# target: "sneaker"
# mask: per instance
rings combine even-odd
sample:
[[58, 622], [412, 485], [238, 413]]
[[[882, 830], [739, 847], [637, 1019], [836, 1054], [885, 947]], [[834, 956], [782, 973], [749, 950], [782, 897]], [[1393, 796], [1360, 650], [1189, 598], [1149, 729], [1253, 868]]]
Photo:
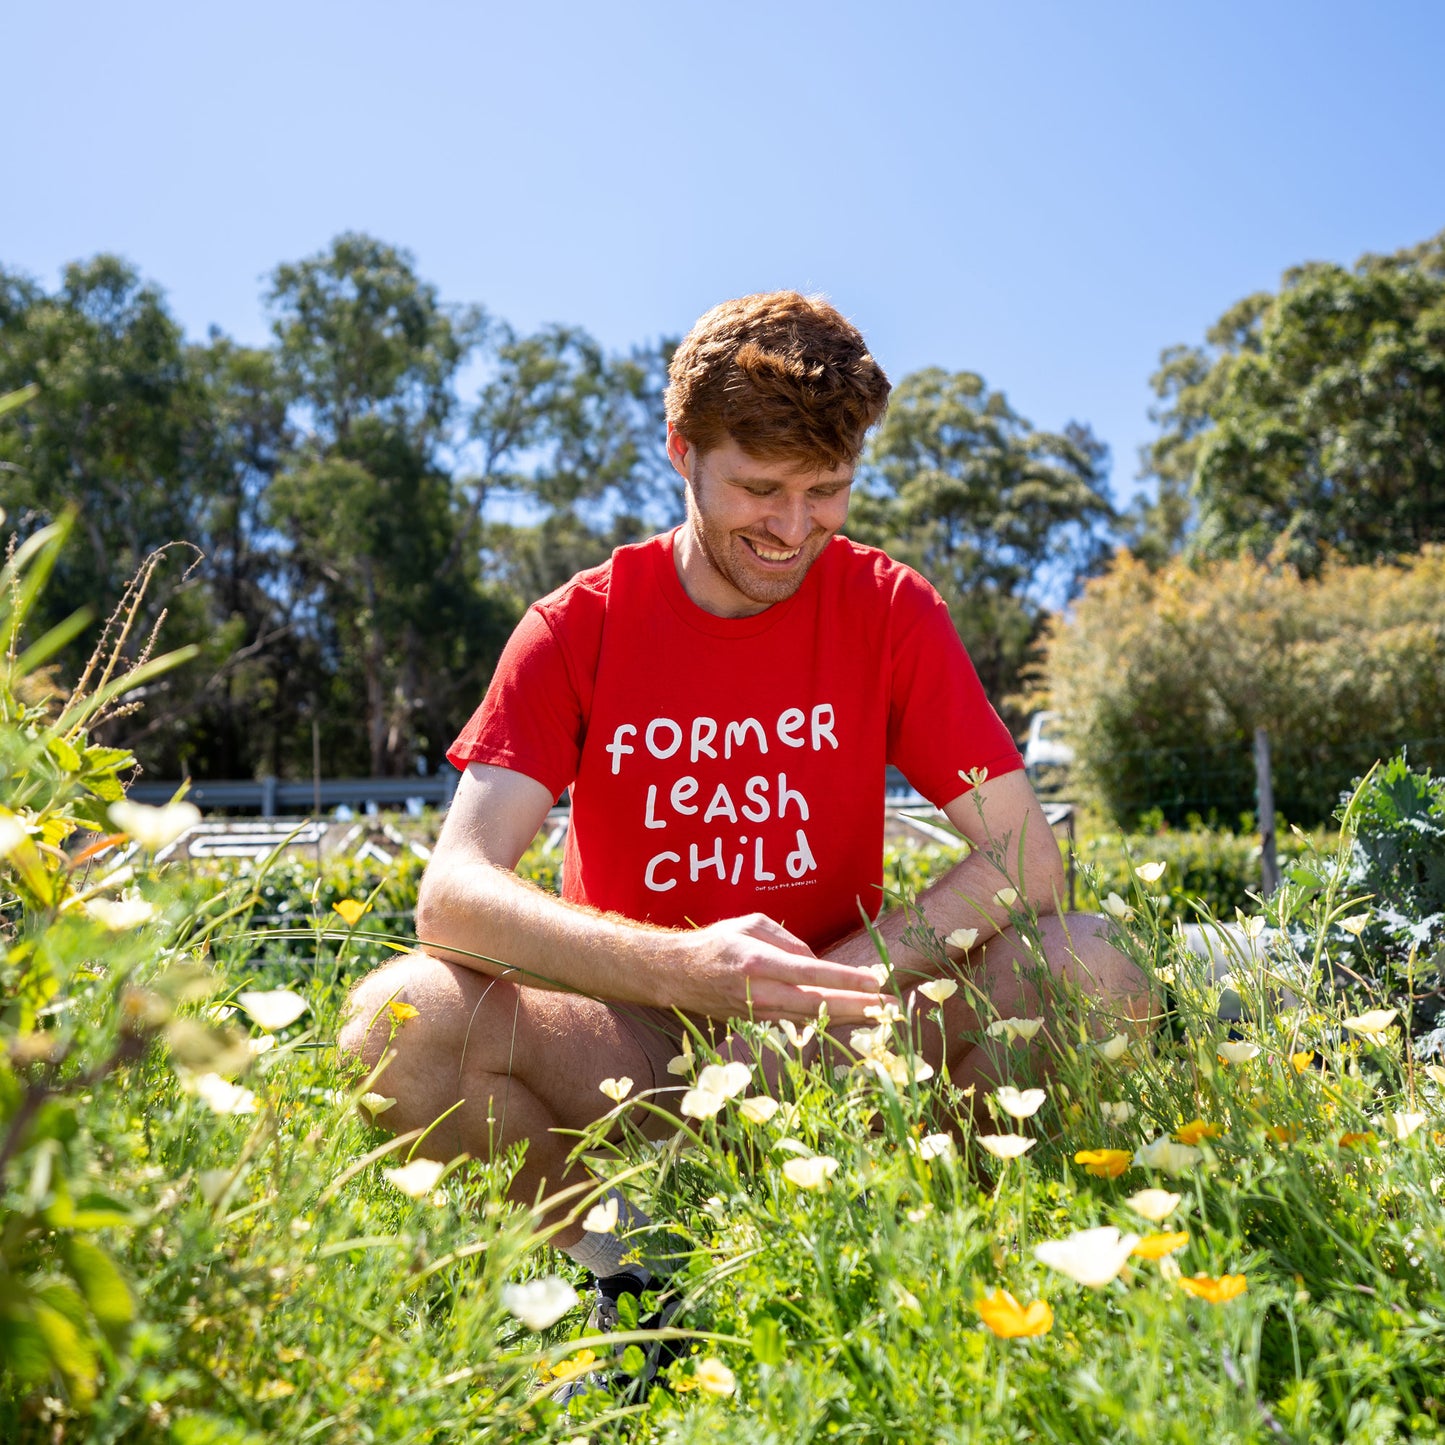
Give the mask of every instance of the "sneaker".
[[[584, 1332], [588, 1336], [622, 1331], [620, 1300], [626, 1295], [638, 1302], [645, 1291], [660, 1294], [659, 1308], [636, 1323], [636, 1331], [656, 1331], [668, 1328], [683, 1305], [682, 1296], [669, 1289], [667, 1280], [655, 1278], [645, 1286], [634, 1273], [625, 1272], [594, 1280], [595, 1294]], [[643, 1346], [645, 1365], [635, 1374], [622, 1371], [619, 1364], [625, 1347], [617, 1347], [613, 1353], [619, 1368], [590, 1371], [567, 1380], [551, 1395], [553, 1400], [563, 1405], [588, 1393], [599, 1392], [624, 1401], [640, 1401], [646, 1397], [659, 1370], [679, 1356], [681, 1341], [661, 1338]]]

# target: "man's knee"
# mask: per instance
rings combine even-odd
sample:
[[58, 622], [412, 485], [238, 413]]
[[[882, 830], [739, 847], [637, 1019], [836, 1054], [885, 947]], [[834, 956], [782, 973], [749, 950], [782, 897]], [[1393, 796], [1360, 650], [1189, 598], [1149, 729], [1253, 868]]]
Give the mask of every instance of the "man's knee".
[[1117, 943], [1117, 924], [1090, 914], [1074, 913], [1048, 920], [1049, 927], [1045, 929], [1045, 947], [1052, 959], [1056, 953], [1065, 961], [1064, 972], [1073, 986], [1086, 996], [1106, 1006], [1121, 1016], [1142, 1020], [1148, 1016], [1150, 1003], [1148, 981], [1137, 963]]

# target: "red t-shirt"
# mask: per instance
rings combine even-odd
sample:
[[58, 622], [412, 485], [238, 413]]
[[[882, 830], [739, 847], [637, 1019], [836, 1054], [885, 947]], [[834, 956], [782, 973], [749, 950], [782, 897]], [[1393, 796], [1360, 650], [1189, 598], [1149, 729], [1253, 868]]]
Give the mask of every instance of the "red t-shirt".
[[557, 796], [570, 787], [572, 812], [563, 865], [563, 897], [665, 926], [698, 926], [753, 911], [764, 912], [820, 952], [881, 909], [885, 763], [894, 763], [923, 795], [941, 807], [969, 789], [961, 775], [980, 767], [994, 777], [1022, 767], [1020, 753], [987, 699], [941, 598], [920, 575], [881, 552], [838, 536], [828, 545], [793, 596], [745, 619], [715, 617], [690, 601], [675, 570], [672, 533], [626, 548], [531, 606], [508, 643], [484, 700], [447, 755], [459, 769], [475, 761], [521, 771]]

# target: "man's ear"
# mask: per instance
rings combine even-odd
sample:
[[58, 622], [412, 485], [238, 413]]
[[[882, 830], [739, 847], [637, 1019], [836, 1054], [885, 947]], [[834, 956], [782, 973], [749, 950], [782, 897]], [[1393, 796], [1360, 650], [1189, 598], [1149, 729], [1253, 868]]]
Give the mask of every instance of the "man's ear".
[[666, 448], [669, 459], [675, 470], [689, 483], [691, 482], [693, 465], [696, 454], [694, 447], [675, 427], [670, 420], [667, 424], [667, 437]]

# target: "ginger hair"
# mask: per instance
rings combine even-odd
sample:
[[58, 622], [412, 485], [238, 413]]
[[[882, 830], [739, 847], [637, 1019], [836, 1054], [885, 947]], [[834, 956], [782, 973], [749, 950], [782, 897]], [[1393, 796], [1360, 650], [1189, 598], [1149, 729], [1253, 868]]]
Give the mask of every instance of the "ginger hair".
[[671, 361], [665, 401], [667, 420], [702, 453], [730, 439], [756, 459], [799, 461], [827, 472], [857, 461], [867, 431], [882, 417], [891, 383], [868, 351], [860, 332], [822, 297], [781, 290], [726, 301], [706, 312], [683, 340]]

